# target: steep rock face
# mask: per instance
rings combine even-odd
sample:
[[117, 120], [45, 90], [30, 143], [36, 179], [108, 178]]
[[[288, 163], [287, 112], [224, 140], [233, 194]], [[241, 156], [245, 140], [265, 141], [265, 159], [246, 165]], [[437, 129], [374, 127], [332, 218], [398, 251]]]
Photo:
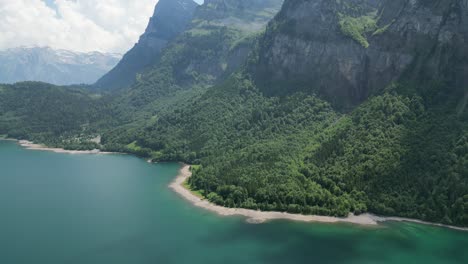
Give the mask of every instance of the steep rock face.
[[[257, 0], [253, 1], [237, 0], [208, 0], [196, 10], [193, 21], [181, 42], [192, 43], [194, 47], [207, 54], [200, 56], [192, 56], [190, 61], [186, 67], [177, 67], [179, 72], [191, 73], [194, 70], [198, 72], [197, 74], [208, 75], [210, 79], [215, 80], [223, 76], [227, 76], [244, 63], [254, 43], [256, 34], [265, 29], [267, 24], [280, 10], [283, 0]], [[180, 73], [178, 79], [185, 79]]]
[[202, 17], [206, 20], [209, 20], [211, 24], [223, 25], [237, 28], [248, 31], [257, 31], [263, 29], [264, 27], [281, 8], [283, 0], [207, 0], [197, 13], [198, 17]]
[[165, 48], [157, 62], [141, 75], [125, 97], [135, 106], [139, 108], [165, 96], [172, 95], [177, 92], [209, 87], [223, 80], [242, 65], [246, 60], [259, 35], [276, 13], [280, 10], [283, 0], [277, 0], [259, 1], [250, 6], [249, 1], [243, 2], [220, 0], [207, 1], [195, 11], [192, 21], [185, 31], [176, 38]]
[[193, 17], [195, 10], [198, 5], [192, 0], [160, 0], [157, 5], [153, 16], [151, 19], [145, 32], [140, 38], [139, 42], [127, 53], [116, 67], [97, 82], [95, 86], [100, 89], [105, 90], [109, 90], [123, 88], [130, 86], [135, 82], [137, 74], [153, 64], [159, 57], [162, 49], [166, 47], [169, 42], [186, 29]]
[[271, 22], [261, 43], [258, 58], [257, 79], [266, 94], [280, 95], [296, 91], [304, 91], [317, 93], [343, 109], [348, 109], [365, 100], [368, 96], [395, 81], [410, 81], [418, 87], [432, 80], [445, 81], [454, 89], [462, 90], [467, 86], [468, 36], [468, 12], [467, 1], [459, 0], [442, 1], [412, 0], [310, 0], [294, 1], [288, 0], [275, 20]]
[[46, 82], [58, 85], [85, 84], [92, 84], [103, 75], [116, 65], [121, 57], [119, 54], [108, 54], [96, 52], [86, 53], [63, 50], [55, 50], [51, 48], [43, 47], [37, 47], [33, 48], [17, 48], [0, 51], [0, 83], [13, 83], [25, 81], [39, 81]]

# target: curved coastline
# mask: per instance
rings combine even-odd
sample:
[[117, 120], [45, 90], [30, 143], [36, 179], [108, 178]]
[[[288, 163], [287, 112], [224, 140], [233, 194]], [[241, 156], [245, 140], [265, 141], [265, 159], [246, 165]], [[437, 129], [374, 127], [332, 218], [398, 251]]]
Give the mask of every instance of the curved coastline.
[[[272, 220], [287, 220], [305, 222], [332, 223], [345, 223], [358, 225], [375, 227], [384, 222], [407, 222], [446, 228], [461, 231], [468, 231], [468, 228], [454, 226], [431, 222], [415, 219], [399, 217], [388, 217], [380, 216], [368, 213], [357, 216], [352, 214], [344, 218], [328, 216], [294, 214], [283, 212], [271, 212], [247, 209], [239, 208], [228, 208], [214, 204], [193, 194], [191, 190], [186, 189], [183, 184], [192, 174], [190, 170], [191, 165], [183, 164], [176, 179], [168, 186], [175, 192], [195, 206], [215, 213], [221, 216], [243, 216], [247, 218], [247, 222], [259, 224]], [[49, 151], [56, 153], [69, 154], [124, 154], [126, 153], [104, 152], [97, 150], [82, 151], [74, 150], [67, 150], [60, 148], [52, 148], [39, 144], [35, 144], [31, 141], [6, 138], [0, 138], [0, 140], [17, 142], [21, 146], [28, 150]], [[147, 163], [152, 163], [150, 159]]]
[[46, 151], [50, 151], [55, 153], [70, 154], [118, 154], [114, 152], [103, 152], [97, 149], [95, 150], [66, 150], [62, 148], [51, 148], [44, 145], [38, 144], [36, 144], [30, 141], [26, 140], [22, 140], [8, 139], [9, 140], [18, 142], [18, 144], [24, 148], [29, 150]]
[[269, 212], [238, 208], [229, 208], [213, 204], [207, 200], [202, 199], [193, 194], [190, 190], [186, 189], [183, 184], [192, 174], [190, 170], [190, 165], [183, 164], [176, 179], [168, 186], [185, 199], [194, 205], [222, 216], [243, 216], [247, 218], [247, 222], [252, 223], [263, 223], [272, 220], [288, 220], [306, 222], [335, 223], [346, 223], [364, 226], [377, 226], [383, 222], [408, 222], [452, 229], [460, 231], [468, 231], [468, 228], [459, 227], [435, 223], [427, 222], [421, 220], [397, 217], [384, 217], [371, 214], [368, 213], [357, 216], [351, 214], [347, 217], [343, 218], [327, 216], [293, 214], [282, 212]]

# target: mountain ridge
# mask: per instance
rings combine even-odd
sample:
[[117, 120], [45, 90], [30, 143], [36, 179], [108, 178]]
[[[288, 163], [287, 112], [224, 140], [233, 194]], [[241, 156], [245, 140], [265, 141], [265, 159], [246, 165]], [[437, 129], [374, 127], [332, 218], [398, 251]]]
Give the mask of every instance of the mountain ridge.
[[19, 47], [0, 51], [0, 82], [5, 83], [12, 83], [24, 81], [40, 81], [52, 83], [59, 85], [84, 84], [92, 84], [110, 69], [117, 64], [121, 57], [121, 54], [112, 53], [90, 52], [78, 52], [53, 49], [49, 47]]
[[187, 27], [193, 15], [198, 4], [192, 0], [160, 0], [157, 4], [153, 15], [150, 20], [144, 33], [134, 47], [127, 52], [117, 66], [95, 83], [95, 88], [101, 90], [107, 91], [118, 90], [129, 87], [136, 82], [137, 75], [156, 62], [159, 57], [161, 52], [167, 45], [171, 41]]

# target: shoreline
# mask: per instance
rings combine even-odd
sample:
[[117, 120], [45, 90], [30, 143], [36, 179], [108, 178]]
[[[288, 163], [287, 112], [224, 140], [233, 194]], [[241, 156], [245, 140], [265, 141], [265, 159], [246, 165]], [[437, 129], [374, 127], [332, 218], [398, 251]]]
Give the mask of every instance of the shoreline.
[[19, 140], [8, 138], [0, 138], [1, 141], [16, 141], [16, 142]]
[[221, 216], [243, 216], [247, 218], [247, 222], [258, 224], [273, 220], [287, 220], [305, 222], [328, 223], [345, 223], [363, 226], [372, 226], [376, 227], [383, 222], [407, 222], [439, 227], [447, 228], [460, 231], [468, 231], [468, 228], [459, 227], [423, 221], [421, 220], [397, 217], [384, 217], [371, 214], [368, 213], [357, 216], [351, 214], [345, 218], [334, 217], [328, 216], [308, 215], [293, 214], [284, 212], [269, 212], [238, 208], [229, 208], [213, 204], [206, 199], [202, 199], [193, 194], [191, 190], [186, 189], [183, 184], [192, 174], [190, 170], [190, 165], [186, 165], [184, 164], [180, 170], [176, 178], [169, 186], [175, 192], [195, 206], [215, 213]]
[[[358, 216], [351, 214], [347, 217], [342, 218], [329, 216], [294, 214], [285, 212], [263, 211], [240, 208], [230, 208], [217, 205], [210, 202], [197, 196], [190, 190], [184, 187], [184, 183], [192, 174], [190, 170], [191, 165], [183, 164], [176, 178], [170, 183], [169, 187], [183, 198], [195, 206], [212, 212], [222, 216], [245, 216], [248, 223], [257, 224], [264, 223], [273, 220], [286, 220], [302, 222], [331, 223], [345, 223], [370, 227], [378, 227], [380, 223], [387, 222], [405, 222], [444, 228], [460, 231], [468, 232], [468, 227], [460, 227], [431, 222], [415, 219], [399, 217], [388, 217], [380, 216], [368, 213], [362, 214]], [[20, 140], [8, 138], [0, 138], [1, 141], [12, 141], [16, 142], [22, 147], [28, 150], [47, 151], [64, 154], [124, 154], [126, 153], [108, 152], [103, 152], [97, 149], [84, 151], [78, 150], [67, 150], [60, 148], [52, 148], [26, 140]], [[150, 160], [147, 160], [148, 163], [154, 163]]]
[[23, 140], [11, 139], [5, 138], [7, 139], [0, 139], [2, 140], [9, 141], [13, 141], [17, 142], [20, 146], [28, 150], [43, 151], [48, 151], [56, 153], [67, 154], [115, 154], [119, 154], [121, 153], [109, 152], [103, 152], [97, 149], [95, 150], [66, 150], [62, 148], [51, 148], [44, 145], [38, 144], [36, 144], [32, 142], [27, 140]]

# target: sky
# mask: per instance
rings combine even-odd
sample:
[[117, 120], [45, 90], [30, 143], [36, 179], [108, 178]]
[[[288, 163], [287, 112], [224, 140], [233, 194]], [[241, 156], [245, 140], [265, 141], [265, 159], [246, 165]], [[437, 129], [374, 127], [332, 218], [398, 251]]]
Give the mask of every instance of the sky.
[[143, 33], [154, 10], [157, 0], [0, 0], [0, 50], [24, 46], [30, 47], [36, 46], [85, 52], [95, 51], [119, 53], [124, 53], [132, 47], [138, 40], [139, 36]]

